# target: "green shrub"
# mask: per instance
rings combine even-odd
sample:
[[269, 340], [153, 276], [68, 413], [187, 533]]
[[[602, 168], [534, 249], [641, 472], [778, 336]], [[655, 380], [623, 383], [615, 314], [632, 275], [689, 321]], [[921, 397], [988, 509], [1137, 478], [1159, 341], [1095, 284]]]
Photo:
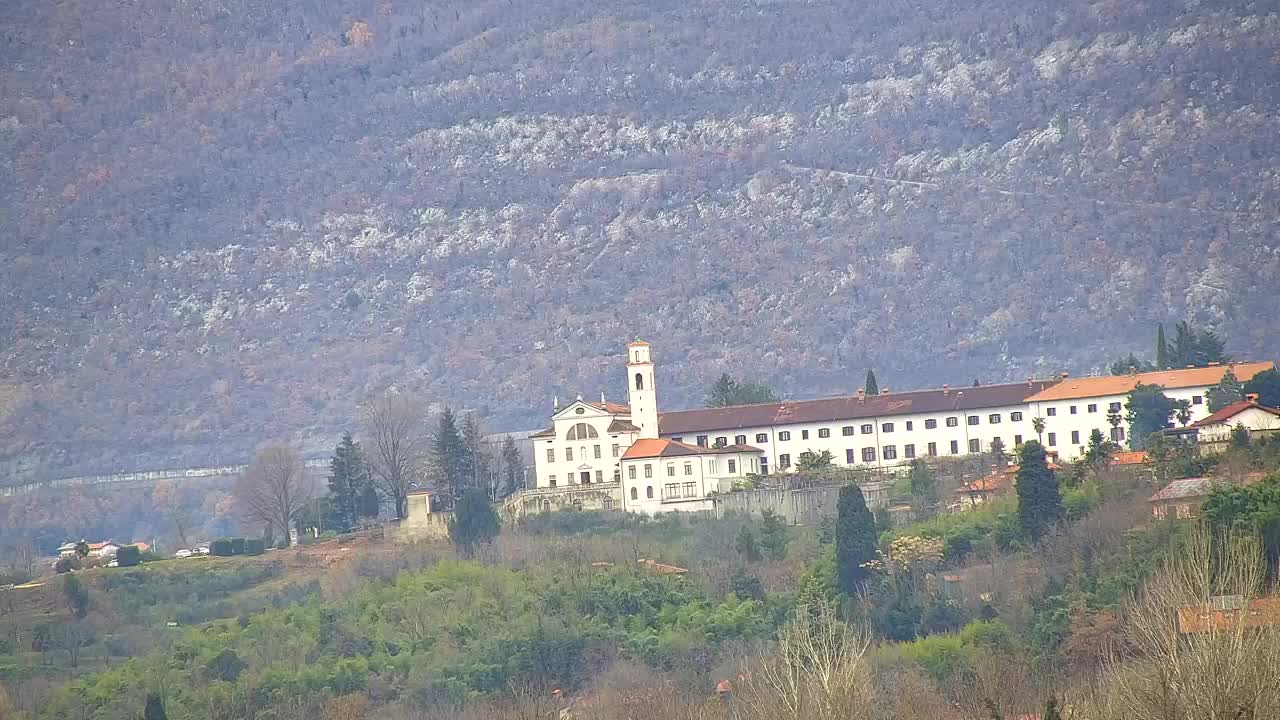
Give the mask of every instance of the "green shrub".
[[130, 545], [119, 548], [116, 555], [116, 562], [119, 567], [131, 567], [140, 564], [142, 560], [142, 554], [140, 548], [135, 545]]
[[210, 554], [216, 556], [221, 556], [223, 557], [232, 555], [232, 544], [230, 539], [218, 539], [210, 542]]
[[245, 551], [245, 538], [242, 537], [230, 538], [231, 549], [230, 554], [233, 555], [243, 555]]
[[265, 550], [265, 542], [259, 538], [249, 538], [243, 540], [243, 553], [246, 555], [261, 555]]

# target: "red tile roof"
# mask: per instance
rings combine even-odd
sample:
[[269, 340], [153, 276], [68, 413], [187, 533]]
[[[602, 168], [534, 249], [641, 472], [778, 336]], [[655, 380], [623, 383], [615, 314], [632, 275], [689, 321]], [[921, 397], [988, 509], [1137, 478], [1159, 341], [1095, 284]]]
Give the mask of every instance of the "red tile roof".
[[754, 446], [746, 444], [735, 444], [721, 447], [701, 448], [706, 453], [724, 454], [735, 453], [760, 453], [764, 451]]
[[640, 439], [631, 445], [623, 455], [621, 459], [685, 456], [697, 455], [712, 452], [707, 448], [703, 448], [671, 440], [661, 439]]
[[1023, 404], [1025, 398], [1053, 386], [1058, 380], [1043, 380], [1021, 383], [913, 391], [870, 396], [861, 399], [854, 396], [666, 412], [659, 414], [659, 431], [664, 434], [682, 434], [695, 432], [739, 429], [799, 423], [828, 422], [919, 413], [946, 413]]
[[1148, 462], [1149, 457], [1146, 451], [1127, 451], [1114, 453], [1110, 459], [1110, 464], [1114, 466], [1143, 465]]
[[1261, 372], [1274, 368], [1274, 363], [1266, 361], [1173, 370], [1163, 370], [1129, 375], [1074, 378], [1067, 379], [1028, 398], [1028, 402], [1036, 402], [1128, 394], [1137, 384], [1155, 385], [1168, 389], [1212, 386], [1219, 382], [1229, 367], [1240, 382], [1246, 382]]
[[1248, 409], [1255, 408], [1271, 414], [1280, 417], [1280, 409], [1266, 407], [1251, 401], [1242, 400], [1229, 405], [1201, 420], [1194, 423], [1189, 427], [1197, 428], [1224, 422]]
[[588, 405], [612, 414], [630, 415], [630, 410], [629, 405], [611, 402], [589, 402]]

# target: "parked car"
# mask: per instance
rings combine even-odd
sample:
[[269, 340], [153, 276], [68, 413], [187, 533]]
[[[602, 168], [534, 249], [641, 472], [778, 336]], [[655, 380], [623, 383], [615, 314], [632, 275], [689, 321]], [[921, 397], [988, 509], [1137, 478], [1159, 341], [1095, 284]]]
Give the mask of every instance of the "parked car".
[[200, 555], [210, 555], [210, 549], [208, 545], [202, 545], [196, 549], [196, 553]]
[[180, 549], [175, 553], [175, 557], [180, 559], [184, 558], [188, 558], [195, 554], [192, 550], [186, 549]]

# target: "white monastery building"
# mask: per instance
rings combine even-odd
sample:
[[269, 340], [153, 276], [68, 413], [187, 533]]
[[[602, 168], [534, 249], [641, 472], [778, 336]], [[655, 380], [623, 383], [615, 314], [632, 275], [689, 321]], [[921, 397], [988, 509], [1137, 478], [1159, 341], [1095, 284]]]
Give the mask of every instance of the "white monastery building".
[[[627, 345], [628, 405], [578, 400], [555, 409], [549, 428], [532, 435], [536, 474], [535, 496], [592, 496], [600, 507], [647, 513], [710, 510], [714, 495], [726, 492], [749, 475], [792, 470], [802, 453], [831, 451], [836, 465], [892, 469], [918, 458], [959, 456], [986, 452], [996, 439], [1009, 449], [1037, 436], [1032, 420], [1042, 417], [1045, 428], [1039, 439], [1063, 461], [1080, 456], [1093, 428], [1121, 443], [1124, 439], [1124, 422], [1113, 427], [1114, 413], [1124, 414], [1125, 395], [1139, 383], [1160, 385], [1171, 398], [1190, 401], [1193, 422], [1208, 417], [1204, 393], [1221, 380], [1227, 366], [1153, 372], [1114, 377], [1031, 379], [1017, 383], [898, 392], [867, 396], [861, 389], [852, 396], [667, 412], [659, 412], [656, 374], [649, 344], [638, 340]], [[1241, 383], [1274, 366], [1271, 362], [1230, 365]]]

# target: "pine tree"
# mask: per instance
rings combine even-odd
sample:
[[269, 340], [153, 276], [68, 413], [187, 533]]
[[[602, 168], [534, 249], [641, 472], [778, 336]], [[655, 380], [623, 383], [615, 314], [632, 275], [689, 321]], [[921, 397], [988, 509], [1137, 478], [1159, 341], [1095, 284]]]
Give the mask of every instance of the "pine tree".
[[1170, 368], [1169, 347], [1166, 340], [1164, 328], [1162, 323], [1160, 323], [1157, 330], [1156, 353], [1156, 365], [1157, 369], [1166, 369]]
[[477, 488], [469, 488], [462, 495], [457, 504], [453, 519], [449, 524], [449, 538], [464, 556], [470, 556], [478, 545], [492, 542], [500, 532], [500, 521], [484, 491]]
[[440, 417], [438, 427], [433, 440], [432, 459], [434, 475], [439, 495], [448, 507], [452, 507], [461, 497], [467, 483], [466, 449], [451, 409], [446, 407]]
[[1114, 445], [1106, 440], [1100, 429], [1094, 428], [1090, 434], [1084, 457], [1085, 463], [1094, 467], [1100, 467], [1108, 461], [1115, 449]]
[[936, 509], [939, 500], [937, 482], [933, 472], [923, 460], [918, 458], [911, 461], [909, 475], [910, 489], [913, 500], [919, 511], [923, 511], [923, 514], [931, 514]]
[[989, 453], [991, 457], [991, 462], [998, 467], [1003, 468], [1007, 463], [1009, 457], [1005, 446], [1003, 440], [997, 437], [992, 439], [989, 446]]
[[468, 413], [463, 421], [461, 436], [463, 449], [462, 456], [462, 463], [466, 486], [478, 488], [487, 490], [487, 461], [485, 457], [483, 446], [483, 437], [479, 423], [476, 419], [474, 413]]
[[344, 434], [331, 459], [328, 483], [328, 495], [341, 531], [349, 531], [356, 523], [357, 511], [365, 484], [365, 475], [359, 448], [349, 432]]
[[781, 516], [767, 509], [762, 512], [762, 520], [760, 536], [760, 545], [765, 555], [774, 560], [782, 560], [786, 558], [788, 541], [786, 525]]
[[144, 712], [142, 716], [143, 720], [167, 720], [167, 716], [161, 699], [159, 695], [154, 693], [147, 693]]
[[1016, 489], [1020, 524], [1027, 537], [1034, 541], [1041, 539], [1047, 531], [1064, 518], [1065, 513], [1060, 490], [1056, 477], [1048, 467], [1045, 450], [1038, 441], [1028, 441], [1022, 445], [1019, 454], [1019, 467], [1017, 472]]
[[876, 531], [873, 513], [867, 508], [862, 490], [854, 483], [840, 488], [837, 506], [836, 537], [836, 559], [839, 590], [850, 595], [864, 591], [871, 572], [867, 564], [876, 559]]
[[737, 381], [727, 373], [722, 373], [713, 384], [704, 403], [706, 407], [726, 407], [734, 404], [737, 388]]
[[868, 368], [864, 385], [865, 385], [865, 393], [870, 396], [879, 395], [879, 390], [877, 380], [873, 370]]
[[1228, 368], [1219, 382], [1207, 390], [1205, 399], [1208, 411], [1213, 413], [1226, 407], [1233, 403], [1240, 401], [1244, 398], [1244, 386], [1236, 377], [1232, 369]]
[[357, 518], [376, 520], [380, 513], [380, 498], [373, 483], [366, 478], [361, 491], [357, 507]]

